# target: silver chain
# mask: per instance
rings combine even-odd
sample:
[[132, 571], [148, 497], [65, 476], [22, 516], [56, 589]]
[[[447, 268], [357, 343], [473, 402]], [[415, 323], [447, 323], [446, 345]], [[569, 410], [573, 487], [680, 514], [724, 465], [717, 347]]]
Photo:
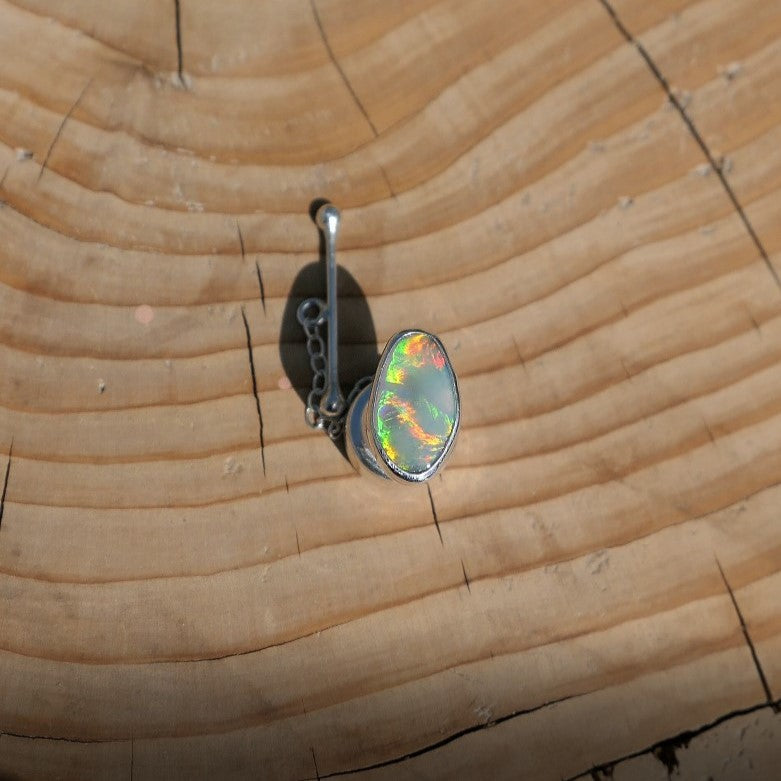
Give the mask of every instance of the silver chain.
[[324, 340], [320, 332], [320, 326], [326, 322], [325, 314], [326, 304], [318, 299], [309, 299], [300, 306], [298, 312], [298, 319], [302, 326], [306, 337], [306, 347], [313, 375], [312, 387], [307, 396], [305, 418], [308, 425], [313, 428], [324, 429], [332, 440], [337, 440], [343, 431], [348, 410], [359, 392], [372, 383], [373, 375], [366, 376], [358, 380], [348, 395], [343, 411], [336, 418], [327, 419], [320, 414], [320, 402], [324, 393], [328, 366]]

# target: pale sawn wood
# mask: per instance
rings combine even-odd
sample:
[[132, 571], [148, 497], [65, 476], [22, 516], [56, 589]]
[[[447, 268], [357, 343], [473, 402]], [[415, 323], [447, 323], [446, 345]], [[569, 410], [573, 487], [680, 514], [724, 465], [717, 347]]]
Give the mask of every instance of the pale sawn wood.
[[[640, 752], [614, 771], [655, 776], [663, 768], [647, 747], [747, 709], [776, 725], [766, 701], [781, 697], [781, 488], [781, 294], [776, 278], [781, 246], [781, 13], [765, 0], [687, 2], [490, 0], [208, 2], [181, 0], [178, 51], [175, 3], [68, 3], [0, 0], [0, 447], [7, 478], [0, 532], [0, 776], [14, 778], [317, 778], [357, 770], [365, 778], [563, 778]], [[356, 374], [397, 329], [414, 325], [440, 334], [462, 380], [463, 429], [449, 468], [426, 489], [407, 491], [358, 478], [327, 438], [305, 428], [301, 398], [307, 363], [290, 315], [299, 296], [318, 293], [318, 237], [307, 210], [322, 195], [344, 208], [340, 262], [367, 297], [345, 297], [344, 362]], [[262, 459], [244, 319], [249, 330], [262, 422]], [[773, 747], [755, 740], [758, 768]]]

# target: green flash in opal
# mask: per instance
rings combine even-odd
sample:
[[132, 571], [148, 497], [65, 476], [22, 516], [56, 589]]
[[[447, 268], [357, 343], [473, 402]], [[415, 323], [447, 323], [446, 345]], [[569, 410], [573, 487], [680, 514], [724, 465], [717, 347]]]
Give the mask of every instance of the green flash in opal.
[[413, 475], [423, 474], [437, 463], [449, 446], [454, 435], [458, 410], [458, 400], [455, 376], [443, 348], [437, 339], [426, 332], [413, 331], [404, 333], [389, 348], [379, 371], [373, 414], [375, 419], [377, 443], [385, 456], [398, 470]]

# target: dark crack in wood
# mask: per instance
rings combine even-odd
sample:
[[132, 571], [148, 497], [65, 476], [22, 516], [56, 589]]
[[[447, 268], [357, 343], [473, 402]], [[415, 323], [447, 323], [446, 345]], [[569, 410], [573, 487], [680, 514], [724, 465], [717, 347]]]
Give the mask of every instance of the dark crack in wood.
[[[692, 730], [684, 731], [674, 736], [657, 742], [650, 746], [595, 766], [563, 780], [564, 781], [577, 781], [589, 777], [596, 779], [607, 777], [612, 777], [613, 768], [624, 762], [646, 755], [651, 754], [667, 765], [671, 760], [671, 751], [687, 746], [693, 739], [733, 719], [748, 715], [770, 708], [777, 711], [781, 701], [770, 703], [765, 702], [742, 709], [734, 710], [720, 716], [711, 722]], [[675, 761], [677, 767], [677, 754]]]
[[640, 43], [623, 23], [614, 8], [608, 0], [598, 0], [610, 16], [619, 33], [637, 50], [665, 92], [668, 99], [680, 116], [718, 178], [733, 206], [778, 288], [781, 289], [781, 277], [771, 261], [768, 253], [748, 218], [728, 180], [722, 166], [713, 154], [680, 100], [645, 47]]
[[441, 544], [444, 545], [444, 542], [434, 502], [432, 493], [429, 485], [427, 483], [427, 490], [434, 522]]
[[257, 278], [260, 297], [264, 315], [266, 315], [266, 309], [265, 292], [264, 285], [261, 272], [258, 261], [256, 259], [255, 266]]
[[85, 85], [72, 105], [63, 118], [47, 151], [43, 161], [36, 181], [39, 182], [44, 172], [47, 168], [51, 155], [64, 130], [65, 126], [80, 103], [92, 82], [93, 78], [90, 78]]
[[[27, 734], [9, 731], [0, 732], [0, 737], [6, 736], [19, 739], [35, 741], [50, 741], [81, 745], [88, 745], [119, 742], [114, 738], [103, 738], [87, 739], [71, 738], [55, 736]], [[0, 779], [4, 780], [4, 776], [0, 776]]]
[[753, 327], [761, 337], [762, 335], [762, 331], [759, 323], [753, 313], [749, 306], [746, 307], [748, 316], [751, 322]]
[[177, 52], [177, 73], [180, 86], [185, 87], [186, 83], [184, 79], [183, 58], [182, 36], [181, 29], [181, 11], [180, 0], [174, 0], [175, 20], [175, 40]]
[[465, 584], [467, 587], [469, 593], [471, 594], [471, 587], [469, 578], [466, 571], [465, 566], [462, 558], [461, 563], [463, 576]]
[[246, 259], [245, 245], [239, 221], [236, 219], [236, 226], [239, 243], [241, 257], [243, 261]]
[[395, 201], [397, 199], [397, 195], [391, 183], [388, 175], [386, 170], [382, 164], [378, 162], [377, 164], [381, 172], [384, 181], [388, 189], [390, 194]]
[[315, 0], [310, 0], [310, 3], [315, 21], [319, 31], [330, 60], [338, 72], [344, 84], [358, 108], [364, 117], [371, 129], [375, 137], [378, 136], [378, 132], [363, 104], [352, 86], [343, 69], [336, 58], [324, 29], [319, 13], [316, 6]]
[[716, 563], [730, 598], [739, 621], [740, 627], [751, 654], [757, 673], [766, 696], [768, 704], [772, 704], [774, 700], [770, 687], [749, 632], [747, 625], [734, 593], [723, 569], [717, 557]]
[[703, 424], [708, 434], [710, 440], [712, 444], [716, 444], [717, 437], [714, 434], [707, 419], [703, 416], [702, 421], [703, 419]]
[[614, 765], [608, 765], [602, 770], [592, 770], [591, 775], [592, 781], [605, 781], [608, 779], [612, 779], [613, 777]]
[[666, 742], [655, 748], [652, 752], [653, 756], [666, 768], [669, 780], [673, 773], [678, 771], [679, 767], [677, 752], [678, 748], [684, 748], [688, 746], [688, 740], [683, 744], [679, 745], [673, 742]]
[[10, 475], [13, 447], [13, 440], [12, 438], [9, 448], [8, 459], [5, 471], [2, 493], [0, 495], [0, 527], [1, 529], [4, 514], [5, 504]]
[[262, 467], [264, 476], [266, 473], [266, 467], [264, 447], [264, 427], [257, 382], [252, 346], [251, 332], [244, 307], [241, 307], [241, 312], [244, 325], [249, 362], [253, 395], [255, 400], [258, 423], [259, 441]]
[[[451, 734], [440, 740], [404, 755], [380, 762], [351, 769], [336, 771], [331, 773], [318, 776], [318, 780], [352, 775], [397, 765], [437, 750], [466, 736], [486, 729], [490, 729], [506, 722], [532, 714], [539, 711], [562, 703], [580, 695], [570, 695], [549, 701], [533, 707], [512, 712], [487, 721], [472, 725]], [[306, 781], [313, 781], [311, 778]]]

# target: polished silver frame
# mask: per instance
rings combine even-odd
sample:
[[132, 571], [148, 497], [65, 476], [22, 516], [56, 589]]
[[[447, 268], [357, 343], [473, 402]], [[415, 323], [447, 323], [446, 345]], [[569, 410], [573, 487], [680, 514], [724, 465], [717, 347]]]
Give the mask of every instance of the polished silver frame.
[[[397, 333], [388, 342], [380, 358], [377, 372], [371, 386], [364, 389], [354, 401], [348, 413], [345, 430], [346, 449], [351, 462], [359, 472], [364, 471], [403, 483], [422, 483], [434, 476], [444, 465], [454, 445], [460, 425], [460, 395], [457, 378], [448, 354], [439, 338], [424, 329], [410, 328]], [[400, 339], [414, 333], [423, 333], [433, 339], [444, 355], [450, 367], [453, 379], [456, 403], [453, 429], [439, 457], [425, 472], [411, 473], [400, 469], [388, 459], [379, 443], [376, 428], [373, 424], [377, 400], [379, 367], [383, 366], [389, 354]]]

